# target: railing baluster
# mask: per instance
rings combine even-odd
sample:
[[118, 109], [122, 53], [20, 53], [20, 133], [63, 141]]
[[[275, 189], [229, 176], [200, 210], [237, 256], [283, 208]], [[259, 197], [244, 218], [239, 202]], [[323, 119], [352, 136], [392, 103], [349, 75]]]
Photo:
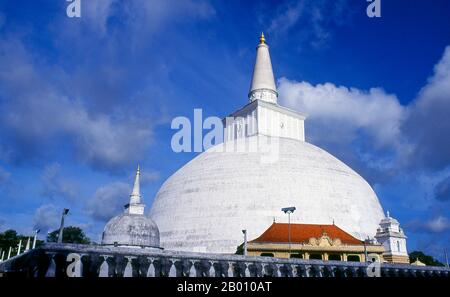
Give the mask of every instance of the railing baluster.
[[109, 277], [109, 266], [107, 260], [110, 257], [106, 256], [102, 256], [104, 260], [100, 267], [99, 272], [99, 277]]
[[175, 277], [177, 276], [177, 272], [175, 264], [175, 260], [172, 260], [171, 262], [171, 266], [169, 272], [169, 277]]

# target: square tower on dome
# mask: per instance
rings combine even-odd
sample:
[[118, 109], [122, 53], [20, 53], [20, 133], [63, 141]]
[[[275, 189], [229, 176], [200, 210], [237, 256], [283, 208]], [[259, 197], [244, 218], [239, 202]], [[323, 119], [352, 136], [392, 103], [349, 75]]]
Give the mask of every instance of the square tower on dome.
[[281, 106], [275, 103], [272, 103], [261, 100], [254, 100], [228, 116], [224, 120], [224, 141], [231, 141], [236, 139], [248, 137], [256, 135], [262, 135], [276, 137], [282, 137], [289, 138], [301, 141], [305, 141], [304, 123], [306, 116], [300, 113]]
[[304, 123], [305, 115], [293, 110], [278, 105], [277, 100], [278, 96], [270, 57], [269, 48], [265, 41], [264, 34], [261, 34], [259, 45], [257, 47], [257, 52], [253, 75], [248, 96], [250, 102], [242, 108], [229, 115], [224, 121], [224, 142], [257, 135], [263, 135], [273, 137], [281, 137], [293, 139], [301, 141], [305, 141]]

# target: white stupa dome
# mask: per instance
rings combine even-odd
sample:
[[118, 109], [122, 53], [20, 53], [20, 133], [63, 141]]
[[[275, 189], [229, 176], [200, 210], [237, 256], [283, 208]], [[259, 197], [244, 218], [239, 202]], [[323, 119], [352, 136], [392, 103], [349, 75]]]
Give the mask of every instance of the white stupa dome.
[[[249, 240], [256, 238], [271, 225], [274, 219], [278, 222], [287, 222], [287, 215], [282, 212], [281, 208], [294, 206], [298, 209], [291, 215], [291, 223], [328, 224], [333, 222], [346, 231], [361, 239], [374, 236], [384, 215], [376, 194], [365, 180], [348, 166], [322, 149], [306, 142], [304, 138], [304, 115], [277, 105], [277, 94], [271, 68], [268, 48], [263, 37], [257, 48], [257, 57], [248, 104], [231, 115], [236, 120], [226, 124], [224, 142], [199, 155], [176, 172], [162, 185], [153, 203], [150, 216], [159, 227], [161, 246], [167, 249], [202, 252], [234, 253], [243, 240], [242, 230], [247, 230]], [[244, 149], [232, 152], [228, 148], [242, 142], [246, 144]]]
[[281, 208], [294, 205], [297, 209], [291, 216], [291, 223], [329, 224], [334, 222], [345, 230], [362, 239], [374, 236], [380, 221], [384, 217], [382, 209], [376, 195], [368, 183], [352, 169], [325, 151], [309, 143], [287, 138], [276, 138], [279, 142], [279, 151], [278, 160], [266, 163], [264, 159], [268, 157], [267, 150], [270, 145], [266, 136], [254, 136], [246, 139], [251, 144], [259, 143], [258, 152], [215, 152], [222, 150], [223, 144], [201, 154], [181, 168], [165, 182], [159, 191], [151, 209], [150, 217], [158, 224], [161, 236], [161, 246], [167, 249], [195, 251], [234, 253], [237, 246], [243, 242], [242, 230], [247, 229], [249, 240], [254, 239], [269, 227], [275, 218], [277, 222], [287, 222], [287, 215], [282, 213]]
[[147, 248], [160, 248], [160, 237], [158, 227], [152, 219], [144, 214], [145, 205], [142, 201], [142, 198], [140, 192], [140, 169], [138, 167], [132, 192], [131, 194], [129, 203], [125, 205], [125, 209], [123, 213], [112, 218], [108, 222], [105, 226], [102, 236], [102, 245], [108, 245]]

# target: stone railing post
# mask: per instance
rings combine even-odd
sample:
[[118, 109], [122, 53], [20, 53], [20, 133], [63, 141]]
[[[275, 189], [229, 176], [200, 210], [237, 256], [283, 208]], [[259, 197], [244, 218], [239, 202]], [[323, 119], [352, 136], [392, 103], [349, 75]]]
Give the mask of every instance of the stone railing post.
[[124, 257], [127, 259], [127, 263], [124, 270], [123, 277], [133, 277], [133, 272], [132, 259], [136, 258], [134, 257], [128, 256]]
[[99, 272], [99, 277], [109, 277], [109, 267], [107, 259], [108, 261], [109, 256], [105, 255], [102, 255], [103, 261], [100, 267]]
[[211, 265], [209, 269], [209, 274], [208, 272], [209, 277], [216, 277], [216, 273], [214, 264], [216, 263], [212, 261], [211, 260]]
[[234, 270], [233, 263], [231, 262], [229, 262], [228, 275], [228, 277], [234, 277]]
[[197, 273], [195, 265], [197, 263], [193, 261], [190, 263], [192, 263], [189, 271], [189, 277], [197, 277]]
[[49, 264], [47, 270], [45, 274], [45, 277], [55, 277], [56, 275], [56, 265], [54, 257], [57, 255], [54, 253], [47, 253], [47, 257], [49, 258]]
[[146, 276], [149, 277], [155, 277], [155, 273], [154, 258], [148, 257], [149, 265]]

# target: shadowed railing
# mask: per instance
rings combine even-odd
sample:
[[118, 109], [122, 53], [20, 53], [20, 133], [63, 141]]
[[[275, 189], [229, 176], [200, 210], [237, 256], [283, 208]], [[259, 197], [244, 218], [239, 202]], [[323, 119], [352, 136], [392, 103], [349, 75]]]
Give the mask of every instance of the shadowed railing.
[[43, 247], [26, 252], [0, 264], [0, 274], [5, 276], [46, 277], [261, 277], [265, 276], [278, 277], [365, 277], [369, 276], [444, 277], [449, 277], [449, 269], [444, 267], [415, 266], [400, 264], [371, 264], [354, 262], [288, 259], [234, 255], [197, 253], [168, 251], [156, 249], [148, 249], [68, 244], [48, 244]]

